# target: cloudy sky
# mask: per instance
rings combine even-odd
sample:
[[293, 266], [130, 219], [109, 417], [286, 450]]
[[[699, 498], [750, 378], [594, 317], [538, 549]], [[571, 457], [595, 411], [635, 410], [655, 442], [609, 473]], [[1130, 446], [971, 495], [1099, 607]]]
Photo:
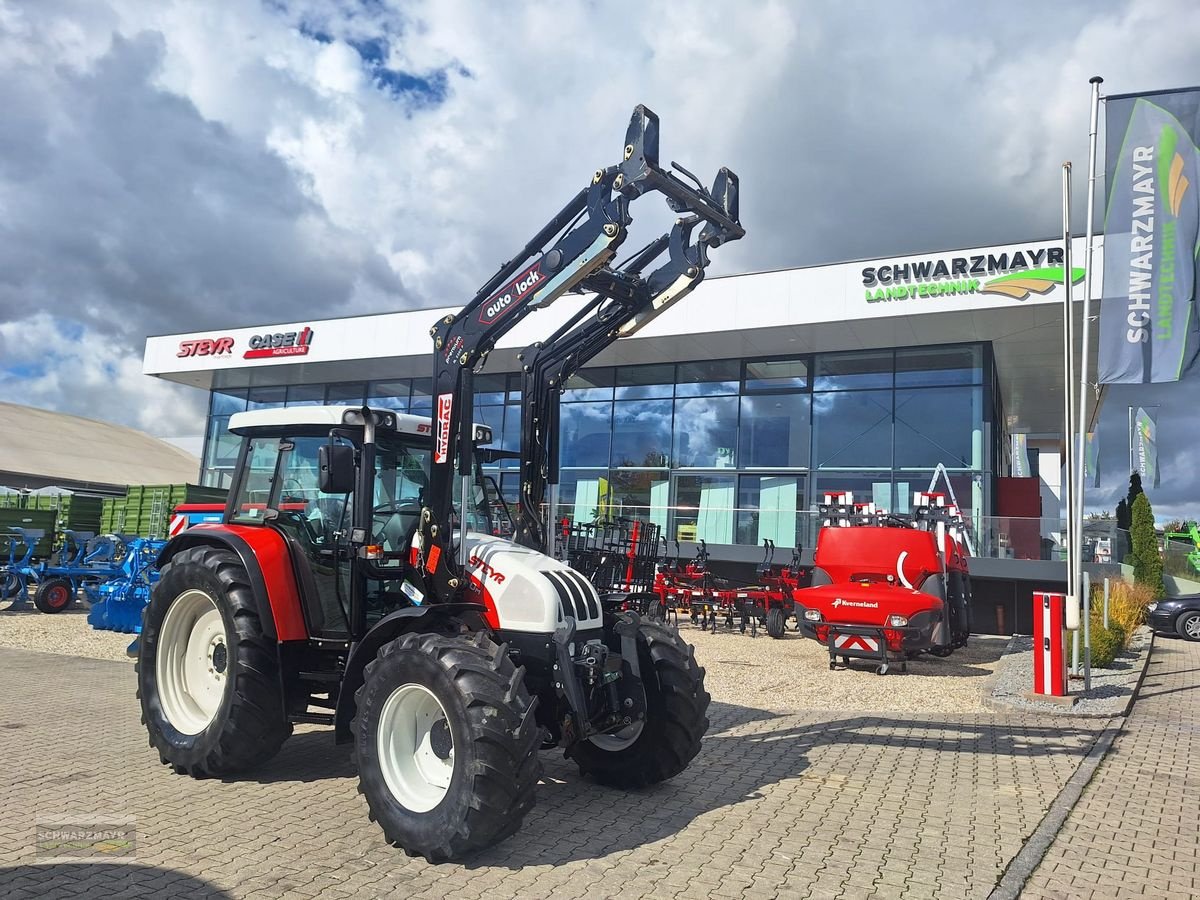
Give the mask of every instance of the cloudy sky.
[[[753, 236], [719, 253], [712, 272], [735, 272], [1050, 236], [1058, 230], [1059, 163], [1086, 160], [1087, 78], [1099, 72], [1113, 93], [1200, 83], [1200, 6], [1192, 0], [1057, 3], [855, 2], [482, 3], [381, 0], [0, 0], [0, 398], [118, 421], [161, 435], [193, 435], [202, 429], [204, 395], [139, 375], [145, 334], [456, 303], [463, 299], [602, 163], [635, 102], [645, 102], [664, 119], [664, 156], [677, 148], [697, 172], [728, 164], [743, 176], [742, 216]], [[1190, 478], [1191, 447], [1160, 425], [1166, 480]], [[1124, 440], [1118, 428], [1104, 471], [1105, 492], [1124, 479]], [[1190, 416], [1192, 390], [1146, 399]]]

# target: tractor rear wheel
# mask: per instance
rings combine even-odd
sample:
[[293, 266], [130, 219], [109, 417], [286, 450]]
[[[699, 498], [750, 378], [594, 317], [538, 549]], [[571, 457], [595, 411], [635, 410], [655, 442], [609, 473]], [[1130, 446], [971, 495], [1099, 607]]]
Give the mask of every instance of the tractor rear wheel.
[[199, 777], [233, 773], [258, 765], [274, 755], [293, 729], [287, 718], [280, 679], [278, 658], [271, 641], [264, 635], [245, 567], [234, 553], [209, 545], [184, 549], [163, 566], [144, 615], [136, 667], [139, 698], [151, 745], [159, 751], [161, 760], [181, 773]]
[[639, 665], [647, 700], [646, 718], [615, 734], [594, 736], [567, 747], [566, 755], [575, 760], [582, 774], [608, 786], [622, 788], [642, 788], [668, 779], [682, 772], [698, 754], [709, 723], [706, 715], [711, 696], [704, 690], [705, 670], [696, 664], [693, 648], [683, 641], [677, 630], [663, 624], [642, 620], [638, 633]]
[[50, 614], [60, 612], [69, 608], [74, 604], [76, 597], [76, 591], [70, 580], [63, 578], [51, 578], [40, 583], [36, 590], [34, 597], [35, 606], [42, 612]]
[[532, 806], [541, 768], [538, 752], [544, 735], [535, 720], [536, 701], [525, 688], [524, 668], [514, 667], [505, 647], [496, 645], [483, 631], [471, 636], [410, 632], [384, 645], [364, 671], [364, 684], [356, 693], [356, 714], [352, 724], [359, 775], [359, 790], [367, 801], [371, 820], [379, 823], [389, 843], [433, 863], [458, 858], [498, 842], [515, 832]]
[[770, 637], [778, 639], [783, 637], [786, 631], [786, 622], [783, 608], [778, 607], [772, 607], [767, 611], [765, 623], [766, 631]]

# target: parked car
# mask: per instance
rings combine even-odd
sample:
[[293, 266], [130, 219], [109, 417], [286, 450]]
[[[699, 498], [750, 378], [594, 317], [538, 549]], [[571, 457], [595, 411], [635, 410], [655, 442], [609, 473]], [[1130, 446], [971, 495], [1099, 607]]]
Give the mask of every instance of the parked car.
[[1173, 633], [1192, 641], [1200, 641], [1200, 593], [1184, 596], [1169, 598], [1149, 604], [1147, 622], [1155, 631]]

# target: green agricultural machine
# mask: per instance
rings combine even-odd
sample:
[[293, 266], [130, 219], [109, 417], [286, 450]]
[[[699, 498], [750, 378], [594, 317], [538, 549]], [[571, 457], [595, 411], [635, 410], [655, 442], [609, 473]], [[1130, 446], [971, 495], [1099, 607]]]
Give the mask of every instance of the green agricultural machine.
[[1164, 541], [1168, 543], [1173, 540], [1188, 541], [1191, 545], [1191, 549], [1187, 554], [1187, 562], [1192, 572], [1200, 574], [1200, 525], [1194, 521], [1185, 523], [1183, 527], [1187, 529], [1186, 531], [1164, 533]]

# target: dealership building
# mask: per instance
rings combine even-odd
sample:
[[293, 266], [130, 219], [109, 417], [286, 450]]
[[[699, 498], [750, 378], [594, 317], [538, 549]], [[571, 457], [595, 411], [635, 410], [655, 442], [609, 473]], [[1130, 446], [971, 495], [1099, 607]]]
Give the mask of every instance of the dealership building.
[[[711, 278], [635, 336], [617, 341], [565, 387], [561, 409], [561, 484], [558, 514], [586, 522], [603, 515], [636, 514], [657, 521], [673, 541], [705, 541], [714, 559], [747, 562], [760, 558], [762, 541], [811, 549], [816, 531], [815, 506], [826, 492], [848, 490], [893, 512], [907, 512], [914, 491], [927, 489], [939, 465], [973, 527], [978, 630], [1008, 632], [1026, 620], [1030, 589], [1062, 583], [1060, 486], [1063, 443], [1062, 242], [1032, 242]], [[363, 404], [431, 415], [431, 324], [458, 306], [150, 337], [145, 349], [144, 372], [211, 393], [200, 479], [207, 485], [228, 486], [239, 442], [226, 431], [230, 415], [243, 410], [314, 404]], [[517, 449], [522, 394], [517, 354], [564, 322], [580, 301], [567, 295], [545, 310], [532, 313], [499, 342], [476, 381], [475, 420], [491, 426], [501, 447]], [[503, 461], [490, 472], [510, 501], [519, 489], [515, 462]], [[1083, 242], [1076, 241], [1073, 278], [1082, 282]]]

